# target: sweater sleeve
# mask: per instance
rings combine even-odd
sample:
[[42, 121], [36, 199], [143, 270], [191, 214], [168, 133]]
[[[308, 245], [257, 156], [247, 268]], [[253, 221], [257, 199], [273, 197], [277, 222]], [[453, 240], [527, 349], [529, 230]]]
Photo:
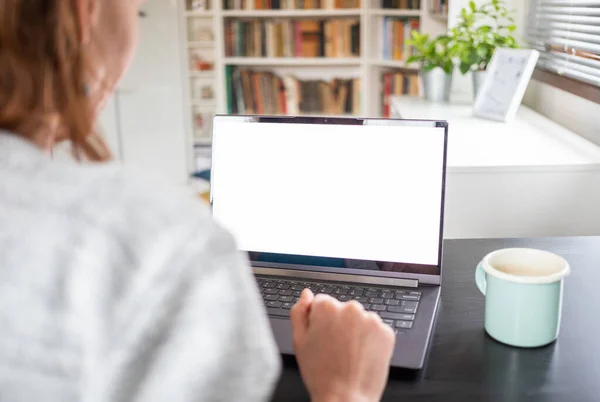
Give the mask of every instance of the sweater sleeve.
[[91, 369], [86, 380], [85, 401], [163, 401], [176, 402], [199, 401], [267, 401], [270, 397], [278, 374], [280, 362], [262, 302], [246, 258], [236, 250], [231, 236], [214, 225], [206, 236], [207, 228], [200, 228], [185, 241], [173, 252], [154, 252], [141, 271], [135, 275], [130, 288], [116, 304], [107, 330], [106, 355], [96, 360], [99, 366]]

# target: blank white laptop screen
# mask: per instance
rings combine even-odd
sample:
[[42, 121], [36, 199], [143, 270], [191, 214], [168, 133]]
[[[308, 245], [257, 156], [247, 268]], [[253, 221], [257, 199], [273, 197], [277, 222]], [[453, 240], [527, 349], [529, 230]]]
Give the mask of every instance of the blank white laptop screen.
[[212, 192], [213, 212], [215, 219], [235, 236], [239, 248], [255, 255], [281, 255], [325, 257], [325, 261], [344, 261], [340, 264], [315, 264], [351, 268], [411, 272], [409, 267], [416, 267], [415, 273], [438, 274], [441, 242], [445, 149], [445, 127], [435, 127], [435, 122], [417, 125], [383, 125], [382, 121], [366, 120], [359, 125], [270, 123], [251, 118], [216, 116], [213, 129], [214, 142], [213, 149]]

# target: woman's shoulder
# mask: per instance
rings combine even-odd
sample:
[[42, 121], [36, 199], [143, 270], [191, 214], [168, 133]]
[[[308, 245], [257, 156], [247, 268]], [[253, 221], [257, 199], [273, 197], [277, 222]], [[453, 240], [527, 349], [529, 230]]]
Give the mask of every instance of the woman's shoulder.
[[154, 177], [148, 176], [136, 171], [128, 170], [115, 163], [102, 166], [86, 166], [82, 168], [86, 189], [77, 203], [80, 217], [115, 240], [134, 250], [144, 249], [165, 241], [171, 243], [173, 239], [193, 236], [200, 243], [212, 242], [217, 238], [228, 244], [232, 244], [231, 237], [213, 221], [209, 206], [185, 186], [176, 186]]

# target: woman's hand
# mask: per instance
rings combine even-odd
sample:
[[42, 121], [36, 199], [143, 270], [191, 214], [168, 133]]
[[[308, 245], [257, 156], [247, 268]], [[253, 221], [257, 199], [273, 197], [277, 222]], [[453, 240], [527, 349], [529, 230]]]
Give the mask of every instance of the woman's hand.
[[292, 309], [291, 313], [294, 347], [302, 376], [313, 402], [374, 402], [380, 400], [387, 380], [390, 362], [395, 342], [395, 336], [393, 330], [381, 321], [380, 317], [372, 312], [366, 312], [360, 303], [353, 301], [342, 303], [332, 297], [321, 294], [314, 296], [310, 290], [304, 289], [300, 299]]

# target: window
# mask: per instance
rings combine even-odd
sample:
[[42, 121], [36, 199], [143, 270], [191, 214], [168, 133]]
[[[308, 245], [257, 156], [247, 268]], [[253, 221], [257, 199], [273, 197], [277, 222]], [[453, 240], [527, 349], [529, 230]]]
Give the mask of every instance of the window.
[[527, 37], [531, 47], [541, 52], [538, 68], [580, 82], [596, 87], [600, 87], [600, 0], [530, 0], [530, 5], [528, 17]]

